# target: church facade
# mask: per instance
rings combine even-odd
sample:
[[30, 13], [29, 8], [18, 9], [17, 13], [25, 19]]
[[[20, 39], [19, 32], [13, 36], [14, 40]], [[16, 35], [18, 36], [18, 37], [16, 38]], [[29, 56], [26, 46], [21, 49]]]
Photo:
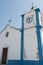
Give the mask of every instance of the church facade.
[[22, 28], [21, 29], [17, 29], [13, 27], [8, 24], [5, 26], [7, 27], [3, 28], [5, 29], [0, 32], [0, 64], [13, 65], [27, 65], [25, 64], [30, 65], [37, 65], [35, 64], [39, 65], [43, 64], [43, 15], [41, 13], [39, 8], [35, 8], [37, 9], [31, 9], [31, 11], [20, 16], [22, 16]]
[[5, 62], [5, 65], [8, 61], [8, 60], [12, 59], [10, 60], [20, 60], [20, 53], [21, 49], [20, 51], [21, 43], [20, 45], [21, 41], [21, 34], [19, 30], [14, 28], [15, 27], [12, 27], [8, 24], [5, 28], [0, 34], [0, 53], [1, 51], [0, 56], [0, 63], [4, 64]]

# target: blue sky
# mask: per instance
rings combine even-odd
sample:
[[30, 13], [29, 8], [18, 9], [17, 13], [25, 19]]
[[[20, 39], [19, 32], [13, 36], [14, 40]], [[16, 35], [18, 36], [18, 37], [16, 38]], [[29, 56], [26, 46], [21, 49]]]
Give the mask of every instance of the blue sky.
[[34, 6], [40, 8], [40, 9], [43, 14], [43, 0], [0, 0], [0, 31], [4, 29], [3, 28], [8, 24], [9, 19], [12, 19], [12, 25], [15, 27], [20, 27], [21, 25], [22, 20], [21, 22], [21, 16], [22, 14], [31, 10], [32, 2], [34, 3]]

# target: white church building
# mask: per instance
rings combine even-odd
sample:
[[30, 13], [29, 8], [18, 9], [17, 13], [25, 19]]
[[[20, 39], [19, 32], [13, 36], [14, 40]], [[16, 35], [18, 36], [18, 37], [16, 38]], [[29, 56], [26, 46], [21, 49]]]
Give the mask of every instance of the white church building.
[[42, 13], [41, 13], [39, 8], [34, 9], [33, 7], [30, 12], [24, 13], [22, 16], [21, 14], [22, 18], [22, 28], [19, 29], [15, 28], [9, 24], [7, 24], [5, 28], [0, 32], [0, 64], [13, 65], [43, 65], [43, 17]]

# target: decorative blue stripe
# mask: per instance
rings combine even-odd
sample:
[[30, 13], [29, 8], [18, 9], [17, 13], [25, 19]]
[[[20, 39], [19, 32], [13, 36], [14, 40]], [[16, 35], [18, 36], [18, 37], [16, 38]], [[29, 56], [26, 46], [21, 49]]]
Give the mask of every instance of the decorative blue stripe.
[[41, 42], [42, 44], [41, 39], [41, 27], [39, 17], [39, 12], [40, 12], [39, 8], [37, 9], [35, 9], [36, 17], [36, 28], [37, 38], [38, 44], [39, 56], [39, 60], [41, 60], [42, 56], [42, 51]]
[[22, 15], [22, 25], [21, 36], [21, 60], [23, 60], [23, 56], [24, 46], [24, 15]]
[[8, 60], [8, 64], [5, 65], [43, 65], [43, 61], [37, 61], [31, 60], [33, 61], [28, 60], [30, 61], [26, 60], [22, 60], [24, 61], [18, 60]]

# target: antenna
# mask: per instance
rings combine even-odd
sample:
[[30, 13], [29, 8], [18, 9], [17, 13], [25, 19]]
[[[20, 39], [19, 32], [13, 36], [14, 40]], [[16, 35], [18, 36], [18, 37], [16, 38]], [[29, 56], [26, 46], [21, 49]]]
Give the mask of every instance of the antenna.
[[32, 5], [31, 10], [34, 9], [33, 3], [32, 1]]

